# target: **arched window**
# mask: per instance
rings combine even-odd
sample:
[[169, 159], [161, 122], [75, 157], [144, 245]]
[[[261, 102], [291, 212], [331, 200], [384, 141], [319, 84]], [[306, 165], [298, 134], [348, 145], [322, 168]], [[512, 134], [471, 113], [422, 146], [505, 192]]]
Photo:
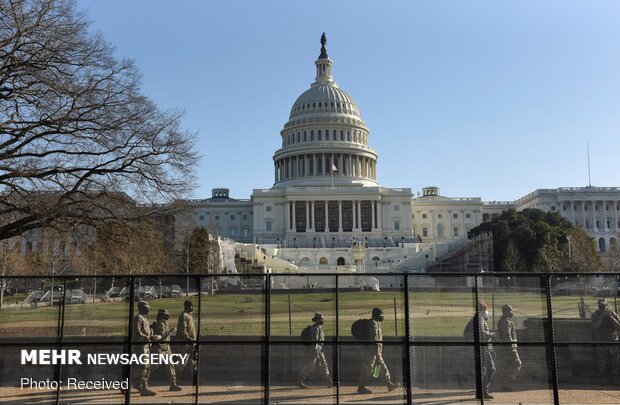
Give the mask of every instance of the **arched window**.
[[343, 257], [339, 257], [337, 260], [337, 265], [340, 266], [345, 265], [345, 259]]
[[599, 240], [599, 251], [602, 252], [606, 252], [606, 243], [605, 239], [601, 237]]
[[609, 243], [611, 252], [615, 252], [617, 249], [617, 242], [616, 238], [612, 238], [614, 237], [610, 238], [610, 243]]
[[442, 225], [441, 223], [437, 225], [437, 237], [443, 237], [444, 235], [444, 230], [443, 223]]
[[319, 265], [327, 265], [328, 263], [328, 259], [325, 257], [321, 257], [319, 260]]
[[303, 257], [301, 260], [302, 263], [307, 263], [311, 260], [307, 257]]

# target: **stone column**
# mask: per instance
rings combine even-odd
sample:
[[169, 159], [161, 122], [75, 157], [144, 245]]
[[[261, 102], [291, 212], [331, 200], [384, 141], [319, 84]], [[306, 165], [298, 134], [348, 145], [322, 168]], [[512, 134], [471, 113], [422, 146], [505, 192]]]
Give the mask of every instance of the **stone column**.
[[586, 217], [585, 208], [586, 208], [585, 204], [585, 200], [581, 200], [581, 207], [582, 215], [583, 227], [587, 232]]
[[357, 203], [357, 220], [358, 230], [362, 230], [361, 217], [361, 201], [358, 200]]
[[373, 231], [376, 229], [375, 224], [375, 216], [376, 202], [377, 201], [373, 200], [371, 206], [371, 230]]
[[291, 205], [292, 213], [292, 225], [291, 229], [295, 232], [297, 231], [296, 228], [296, 202], [294, 201], [293, 200]]
[[598, 230], [598, 228], [596, 224], [596, 209], [595, 211], [596, 205], [596, 201], [592, 200], [594, 201], [591, 201], [592, 213], [591, 218], [592, 216], [592, 224], [593, 232], [597, 232]]
[[312, 170], [312, 176], [314, 176], [318, 175], [317, 168], [317, 156], [318, 155], [314, 154], [312, 156], [313, 161]]
[[382, 218], [382, 203], [383, 202], [379, 201], [377, 203], [377, 210], [378, 222], [377, 220], [378, 229], [381, 230], [383, 229]]
[[605, 233], [609, 231], [609, 227], [607, 225], [607, 207], [606, 209], [607, 201], [605, 200], [602, 201], [603, 209], [603, 220], [602, 227]]
[[290, 216], [290, 202], [286, 202], [285, 207], [285, 230], [289, 230], [291, 229]]
[[613, 229], [617, 231], [618, 229], [618, 224], [619, 220], [618, 213], [618, 207], [619, 201], [613, 201], [614, 207], [614, 224]]
[[342, 224], [342, 202], [340, 199], [338, 202], [338, 210], [339, 208], [338, 215], [338, 228], [340, 233], [344, 232], [343, 231]]
[[311, 227], [310, 222], [310, 202], [308, 201], [306, 201], [306, 232], [309, 232]]
[[571, 222], [574, 226], [576, 221], [574, 207], [574, 202], [573, 200], [569, 200], [570, 204]]
[[460, 211], [461, 219], [461, 237], [467, 237], [465, 223], [465, 214], [464, 210], [462, 210]]
[[314, 206], [315, 206], [315, 200], [311, 201], [311, 207], [310, 211], [311, 219], [311, 225], [310, 227], [313, 232], [315, 231], [315, 210]]
[[325, 233], [327, 233], [331, 230], [329, 230], [329, 225], [328, 204], [328, 200], [324, 201], [325, 207]]
[[434, 210], [430, 210], [430, 215], [431, 219], [430, 224], [430, 228], [429, 237], [432, 237], [434, 240], [436, 237], [436, 235], [434, 223]]

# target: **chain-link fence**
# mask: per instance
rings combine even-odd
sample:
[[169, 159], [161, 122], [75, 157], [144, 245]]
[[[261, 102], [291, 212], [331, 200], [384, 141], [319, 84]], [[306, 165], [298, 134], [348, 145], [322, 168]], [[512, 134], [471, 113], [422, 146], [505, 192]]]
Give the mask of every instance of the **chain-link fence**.
[[[0, 399], [13, 403], [51, 402], [56, 403], [350, 403], [620, 403], [619, 320], [616, 316], [619, 274], [469, 274], [457, 273], [365, 274], [361, 275], [341, 274], [188, 275], [46, 277], [4, 278], [0, 303]], [[183, 357], [176, 365], [120, 361], [122, 355], [175, 354]], [[35, 356], [46, 351], [78, 350], [83, 364], [57, 363]], [[142, 302], [151, 307], [146, 314]], [[126, 382], [126, 387], [109, 384]]]

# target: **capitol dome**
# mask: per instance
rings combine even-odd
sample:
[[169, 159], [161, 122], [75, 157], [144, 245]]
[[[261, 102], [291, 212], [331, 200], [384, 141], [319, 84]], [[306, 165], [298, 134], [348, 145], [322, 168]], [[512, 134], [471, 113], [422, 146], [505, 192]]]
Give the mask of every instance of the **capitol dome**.
[[337, 186], [376, 186], [376, 167], [377, 153], [367, 145], [369, 132], [362, 119], [358, 106], [351, 96], [336, 84], [332, 76], [332, 61], [327, 54], [325, 33], [321, 39], [321, 52], [316, 62], [316, 77], [310, 88], [298, 96], [291, 109], [289, 119], [281, 132], [282, 147], [274, 153], [275, 177], [274, 187], [339, 185]]
[[361, 119], [358, 106], [355, 102], [345, 91], [341, 89], [334, 83], [330, 83], [318, 82], [298, 97], [291, 110], [289, 120], [298, 116], [329, 112], [334, 113], [349, 114]]

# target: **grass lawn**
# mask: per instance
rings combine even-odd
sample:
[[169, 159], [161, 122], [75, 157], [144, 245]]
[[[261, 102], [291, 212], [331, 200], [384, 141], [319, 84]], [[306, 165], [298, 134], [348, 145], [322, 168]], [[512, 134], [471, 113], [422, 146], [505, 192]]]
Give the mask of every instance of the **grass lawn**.
[[[410, 296], [410, 323], [413, 336], [461, 336], [464, 327], [473, 314], [474, 294], [462, 292], [412, 292]], [[243, 335], [260, 336], [264, 333], [264, 296], [260, 294], [220, 294], [202, 296], [200, 327], [202, 335], [231, 336]], [[304, 292], [299, 293], [271, 295], [271, 335], [298, 336], [302, 329], [311, 322], [314, 312], [321, 312], [326, 316], [325, 335], [335, 335], [336, 301], [335, 294], [325, 293]], [[404, 335], [404, 295], [399, 292], [356, 292], [339, 293], [339, 331], [342, 336], [350, 336], [350, 325], [357, 319], [368, 318], [373, 307], [381, 307], [386, 312], [382, 330], [386, 336]], [[65, 336], [123, 336], [128, 331], [129, 302], [117, 301], [67, 305], [65, 311]], [[0, 337], [37, 336], [55, 335], [59, 314], [58, 307], [23, 305], [6, 307], [0, 311]], [[497, 320], [501, 314], [501, 306], [507, 302], [513, 306], [517, 323], [529, 317], [546, 316], [546, 302], [544, 296], [527, 293], [502, 293], [493, 295], [481, 293], [480, 298], [490, 304], [494, 301]], [[154, 320], [158, 308], [166, 308], [171, 315], [170, 326], [176, 326], [176, 320], [183, 307], [184, 297], [150, 300], [151, 312], [147, 318]], [[559, 317], [576, 317], [580, 296], [558, 296], [553, 299], [554, 314]], [[586, 301], [591, 306], [597, 300], [590, 296]], [[197, 309], [198, 296], [190, 296]], [[11, 299], [4, 302], [14, 303], [13, 297], [6, 297]]]

